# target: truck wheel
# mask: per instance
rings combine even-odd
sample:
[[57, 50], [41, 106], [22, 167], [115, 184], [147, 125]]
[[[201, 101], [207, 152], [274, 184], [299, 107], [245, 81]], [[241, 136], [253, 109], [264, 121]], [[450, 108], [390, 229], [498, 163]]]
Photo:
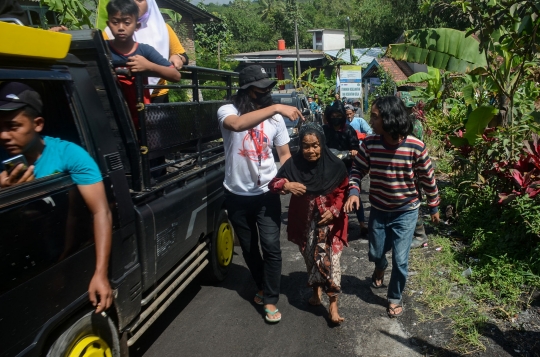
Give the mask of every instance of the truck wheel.
[[225, 210], [220, 210], [214, 231], [211, 238], [210, 247], [210, 256], [209, 273], [206, 274], [207, 280], [214, 282], [221, 282], [226, 278], [230, 264], [232, 263], [234, 248], [234, 231], [229, 221]]
[[115, 327], [113, 323], [108, 317], [104, 317], [100, 314], [97, 314], [92, 311], [88, 313], [78, 320], [59, 336], [49, 349], [47, 357], [120, 357], [120, 345], [118, 335]]

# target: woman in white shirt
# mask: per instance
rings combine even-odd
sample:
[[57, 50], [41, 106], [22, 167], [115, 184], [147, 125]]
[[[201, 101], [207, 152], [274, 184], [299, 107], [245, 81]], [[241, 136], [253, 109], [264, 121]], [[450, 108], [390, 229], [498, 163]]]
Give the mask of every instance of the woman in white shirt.
[[[294, 120], [303, 119], [299, 110], [295, 107], [272, 103], [271, 90], [276, 85], [276, 81], [270, 80], [264, 69], [256, 64], [242, 70], [239, 74], [239, 89], [236, 95], [232, 97], [232, 103], [218, 108], [218, 119], [224, 142], [225, 156], [225, 178], [224, 183], [227, 209], [230, 221], [240, 242], [244, 258], [257, 286], [258, 291], [253, 299], [256, 304], [264, 305], [266, 321], [273, 323], [281, 321], [281, 315], [276, 307], [279, 297], [279, 293], [282, 262], [280, 244], [281, 205], [279, 196], [269, 193], [268, 183], [275, 177], [277, 170], [271, 148], [275, 146], [281, 165], [291, 156], [288, 145], [289, 139], [282, 115]], [[259, 242], [263, 255], [260, 254]]]

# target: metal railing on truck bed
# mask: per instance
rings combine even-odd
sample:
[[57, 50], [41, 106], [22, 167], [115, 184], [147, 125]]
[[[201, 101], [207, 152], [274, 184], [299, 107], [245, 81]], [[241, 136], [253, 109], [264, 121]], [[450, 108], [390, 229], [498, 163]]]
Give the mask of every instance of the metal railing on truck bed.
[[[183, 80], [191, 80], [191, 84], [143, 85], [142, 77], [137, 77], [137, 103], [143, 103], [143, 89], [192, 89], [193, 102], [139, 104], [139, 121], [140, 127], [139, 136], [142, 158], [143, 185], [145, 190], [153, 188], [153, 182], [162, 182], [197, 167], [201, 168], [219, 158], [223, 159], [223, 148], [217, 115], [218, 108], [230, 99], [234, 89], [233, 82], [237, 82], [238, 73], [193, 66], [184, 66], [181, 71]], [[226, 91], [224, 100], [218, 100], [202, 101], [200, 90], [206, 89]], [[204, 85], [210, 81], [212, 85]], [[214, 85], [216, 82], [224, 85]]]

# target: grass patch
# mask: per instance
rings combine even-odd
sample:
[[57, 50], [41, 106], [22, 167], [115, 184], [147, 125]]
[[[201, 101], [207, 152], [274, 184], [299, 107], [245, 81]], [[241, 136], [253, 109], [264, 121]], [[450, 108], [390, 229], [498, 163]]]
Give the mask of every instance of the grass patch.
[[[463, 353], [486, 349], [481, 340], [481, 333], [483, 325], [487, 321], [487, 317], [468, 294], [463, 293], [464, 289], [471, 281], [461, 275], [465, 268], [459, 263], [464, 257], [455, 250], [450, 239], [439, 236], [434, 236], [431, 241], [430, 253], [426, 254], [424, 250], [411, 250], [410, 270], [416, 272], [409, 280], [409, 287], [416, 292], [415, 298], [427, 306], [427, 311], [415, 310], [421, 323], [436, 318], [444, 317], [449, 320], [454, 336], [448, 346]], [[441, 247], [439, 251], [434, 250], [433, 247]]]

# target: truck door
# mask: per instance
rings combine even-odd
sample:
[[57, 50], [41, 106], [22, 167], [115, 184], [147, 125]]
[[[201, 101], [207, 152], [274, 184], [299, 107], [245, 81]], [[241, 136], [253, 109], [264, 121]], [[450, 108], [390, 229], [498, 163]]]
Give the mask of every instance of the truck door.
[[[9, 351], [8, 355], [13, 355], [33, 342], [44, 325], [53, 321], [55, 315], [83, 297], [87, 304], [86, 294], [95, 264], [92, 217], [69, 174], [57, 173], [23, 184], [0, 189], [0, 226], [2, 230], [0, 237], [0, 305], [14, 307], [0, 309], [0, 343], [2, 352]], [[43, 135], [56, 137], [84, 146], [71, 111], [65, 81], [69, 74], [58, 71], [59, 78], [51, 81], [25, 81], [41, 94], [44, 103], [43, 114], [45, 121]], [[0, 155], [6, 158], [7, 152], [3, 151]], [[55, 73], [47, 72], [51, 78]]]

